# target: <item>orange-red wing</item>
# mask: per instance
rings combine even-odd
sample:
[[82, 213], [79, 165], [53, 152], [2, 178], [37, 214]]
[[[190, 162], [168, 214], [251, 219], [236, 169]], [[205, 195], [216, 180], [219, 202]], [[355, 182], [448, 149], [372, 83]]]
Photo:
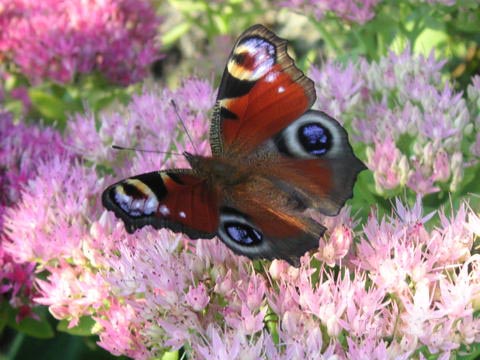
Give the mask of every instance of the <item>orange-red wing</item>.
[[281, 189], [291, 194], [293, 194], [304, 208], [312, 208], [317, 210], [326, 215], [331, 216], [337, 215], [347, 200], [353, 196], [353, 187], [359, 172], [364, 169], [363, 164], [355, 157], [345, 157], [336, 162], [325, 159], [303, 159], [281, 158], [263, 169], [264, 176], [270, 179]]
[[148, 173], [129, 178], [112, 185], [105, 190], [102, 196], [103, 206], [112, 211], [124, 221], [127, 230], [131, 233], [137, 229], [146, 225], [151, 225], [157, 228], [168, 228], [175, 232], [183, 232], [193, 239], [200, 238], [211, 238], [216, 234], [219, 219], [217, 198], [216, 194], [209, 189], [205, 181], [197, 177], [189, 170], [168, 170]]
[[245, 202], [229, 207], [225, 206], [220, 208], [220, 224], [218, 234], [221, 240], [235, 252], [253, 258], [283, 259], [295, 266], [299, 266], [299, 259], [305, 252], [317, 247], [320, 238], [326, 229], [322, 225], [300, 214], [290, 214], [267, 205], [257, 199], [250, 199]]
[[295, 65], [292, 58], [288, 55], [286, 42], [261, 25], [255, 25], [244, 32], [237, 41], [229, 58], [220, 86], [217, 105], [211, 129], [211, 140], [212, 150], [214, 154], [234, 152], [248, 154], [256, 147], [282, 130], [306, 111], [314, 102], [316, 97], [313, 82], [302, 73]]

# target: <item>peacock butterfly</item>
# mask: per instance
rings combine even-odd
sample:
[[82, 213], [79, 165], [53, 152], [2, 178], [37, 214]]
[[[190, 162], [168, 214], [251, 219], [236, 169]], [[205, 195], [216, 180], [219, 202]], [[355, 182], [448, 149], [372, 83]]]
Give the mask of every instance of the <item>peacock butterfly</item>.
[[347, 199], [352, 197], [352, 190], [357, 176], [366, 166], [354, 155], [346, 132], [336, 120], [321, 111], [309, 110], [316, 98], [314, 83], [296, 67], [293, 60], [287, 53], [287, 42], [261, 25], [255, 25], [245, 31], [238, 39], [229, 57], [221, 82], [210, 128], [211, 158], [184, 152], [191, 169], [171, 169], [143, 174], [123, 180], [108, 187], [102, 195], [103, 205], [123, 220], [129, 233], [146, 225], [184, 233], [193, 239], [218, 237], [235, 252], [253, 258], [283, 259], [298, 267], [300, 257], [307, 251], [316, 247], [326, 228], [312, 219], [306, 210], [312, 209], [329, 216], [337, 215]]

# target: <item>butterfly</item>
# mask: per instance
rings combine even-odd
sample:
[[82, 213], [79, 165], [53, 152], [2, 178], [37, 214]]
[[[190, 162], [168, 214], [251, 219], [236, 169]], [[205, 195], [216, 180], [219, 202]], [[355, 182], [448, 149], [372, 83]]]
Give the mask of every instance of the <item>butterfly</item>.
[[347, 199], [352, 197], [353, 189], [358, 173], [367, 167], [354, 155], [345, 130], [337, 121], [323, 112], [310, 109], [316, 99], [314, 83], [296, 67], [293, 60], [287, 53], [287, 41], [279, 37], [262, 25], [254, 25], [245, 31], [237, 40], [229, 57], [220, 85], [210, 127], [210, 141], [212, 156], [203, 156], [184, 152], [191, 169], [172, 169], [152, 172], [131, 177], [111, 185], [102, 193], [103, 206], [123, 220], [129, 233], [147, 225], [183, 233], [192, 239], [219, 237], [233, 252], [253, 258], [283, 259], [295, 266], [299, 266], [299, 259], [307, 251], [318, 247], [319, 240], [327, 228], [309, 216], [310, 209], [329, 216], [337, 215]]

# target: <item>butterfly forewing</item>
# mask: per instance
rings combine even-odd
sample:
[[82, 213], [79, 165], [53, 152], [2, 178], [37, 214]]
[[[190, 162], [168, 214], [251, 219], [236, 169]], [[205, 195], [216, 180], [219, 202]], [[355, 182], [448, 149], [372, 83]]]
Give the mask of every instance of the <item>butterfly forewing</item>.
[[255, 25], [244, 32], [237, 41], [231, 53], [220, 85], [215, 113], [212, 123], [211, 132], [211, 145], [213, 154], [228, 153], [247, 154], [260, 144], [277, 133], [305, 112], [314, 102], [316, 98], [313, 82], [302, 73], [295, 65], [292, 58], [288, 55], [286, 42], [261, 25]]
[[129, 178], [112, 185], [104, 191], [102, 198], [103, 206], [112, 211], [125, 222], [127, 230], [131, 232], [146, 225], [151, 225], [157, 228], [168, 228], [176, 232], [182, 232], [193, 238], [210, 238], [216, 235], [219, 220], [217, 199], [215, 193], [210, 190], [205, 180], [198, 178], [191, 170], [183, 169], [178, 169], [147, 173]]

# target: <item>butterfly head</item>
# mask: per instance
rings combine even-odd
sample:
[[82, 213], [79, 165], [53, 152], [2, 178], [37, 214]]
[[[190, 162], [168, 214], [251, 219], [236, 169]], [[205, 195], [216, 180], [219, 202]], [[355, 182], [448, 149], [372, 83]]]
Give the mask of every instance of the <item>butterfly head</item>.
[[205, 168], [205, 163], [207, 158], [200, 155], [193, 154], [189, 152], [185, 151], [183, 154], [185, 158], [188, 162], [193, 170], [197, 172], [201, 172], [201, 168]]

